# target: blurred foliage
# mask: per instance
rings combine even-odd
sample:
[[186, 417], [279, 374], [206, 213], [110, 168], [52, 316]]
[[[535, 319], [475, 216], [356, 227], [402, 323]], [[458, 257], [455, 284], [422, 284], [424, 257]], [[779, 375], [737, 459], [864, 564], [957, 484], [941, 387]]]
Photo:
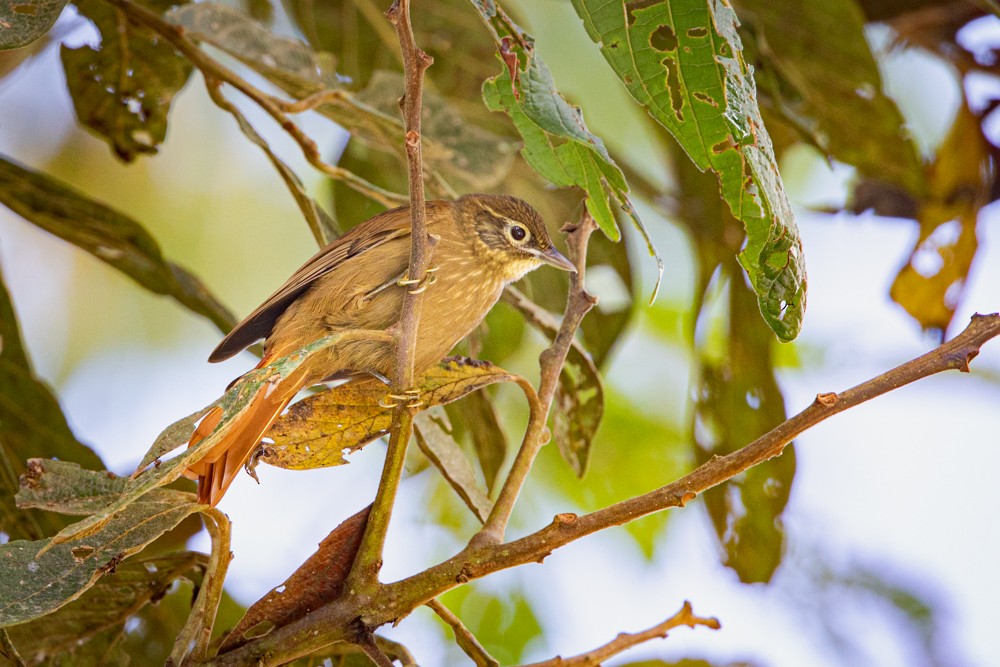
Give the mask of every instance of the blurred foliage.
[[[415, 41], [436, 59], [428, 74], [423, 124], [428, 191], [438, 198], [479, 190], [511, 193], [533, 202], [554, 232], [588, 208], [606, 233], [591, 242], [587, 277], [602, 303], [585, 319], [559, 382], [550, 426], [555, 446], [544, 449], [532, 479], [544, 502], [588, 512], [657, 488], [709, 458], [736, 450], [786, 418], [774, 360], [796, 357], [775, 342], [796, 336], [805, 306], [805, 274], [797, 232], [776, 166], [785, 150], [800, 142], [855, 170], [847, 211], [889, 215], [913, 229], [915, 241], [888, 293], [921, 328], [947, 332], [977, 255], [979, 214], [1000, 195], [996, 164], [1000, 149], [983, 130], [999, 102], [977, 103], [964, 96], [944, 140], [922, 157], [894, 100], [886, 93], [867, 31], [874, 20], [886, 26], [894, 49], [920, 48], [950, 66], [959, 83], [998, 73], [996, 53], [972, 53], [958, 38], [959, 30], [986, 14], [987, 3], [923, 0], [737, 1], [730, 5], [696, 0], [626, 3], [573, 1], [580, 25], [525, 29], [528, 11], [567, 18], [571, 5], [421, 0]], [[204, 94], [186, 85], [194, 69], [206, 70], [210, 97], [275, 168], [317, 241], [379, 213], [406, 189], [399, 47], [380, 0], [249, 0], [234, 4], [109, 0], [74, 1], [75, 16], [53, 25], [66, 3], [58, 0], [26, 0], [0, 6], [0, 78], [7, 77], [48, 45], [59, 44], [66, 91], [79, 121], [125, 163], [156, 154], [173, 134], [191, 130], [169, 121], [179, 95]], [[14, 647], [32, 664], [163, 664], [190, 611], [208, 559], [184, 550], [200, 510], [185, 491], [164, 488], [213, 443], [209, 439], [168, 462], [160, 458], [185, 443], [202, 411], [165, 430], [131, 479], [109, 476], [98, 456], [75, 438], [52, 391], [35, 375], [7, 288], [0, 277], [0, 567], [4, 568], [0, 597], [1, 655], [10, 660]], [[427, 510], [462, 543], [486, 515], [507, 468], [525, 409], [512, 391], [484, 387], [537, 373], [536, 356], [557, 329], [566, 294], [565, 277], [551, 271], [531, 274], [460, 348], [509, 369], [482, 367], [418, 421], [420, 451], [444, 479]], [[859, 591], [899, 616], [926, 664], [944, 664], [936, 601], [876, 568], [834, 569], [816, 554], [812, 570], [787, 558], [782, 516], [796, 477], [793, 450], [706, 493], [704, 502], [724, 563], [745, 582], [782, 582], [781, 572], [808, 572], [800, 592], [829, 642], [851, 660], [863, 658], [824, 607], [844, 590]], [[94, 256], [151, 293], [167, 296], [226, 331], [235, 320], [203, 281], [163, 256], [158, 230], [126, 213], [133, 193], [126, 191], [109, 206], [88, 195], [86, 164], [65, 184], [49, 165], [22, 166], [16, 157], [0, 159], [0, 202], [40, 229]], [[278, 449], [308, 438], [306, 463], [283, 461], [290, 467], [316, 467], [316, 438], [325, 439], [329, 462], [388, 428], [379, 384], [318, 393], [292, 410], [278, 429], [268, 461], [279, 461]], [[475, 583], [448, 592], [442, 599], [502, 663], [519, 662], [545, 630], [535, 591], [495, 593]], [[581, 92], [574, 101], [539, 54], [556, 40], [576, 40], [566, 51], [599, 53], [636, 106], [614, 106], [596, 133], [583, 122], [587, 110], [611, 102]], [[692, 292], [638, 313], [656, 267], [641, 256], [665, 218], [671, 219], [691, 240]], [[292, 165], [283, 133], [304, 111], [278, 102], [317, 95], [310, 120], [331, 120], [351, 134], [346, 146], [303, 145], [331, 165], [317, 197]], [[652, 387], [615, 373], [616, 349], [626, 336], [689, 360], [692, 378], [658, 375]], [[297, 361], [283, 360], [245, 379], [216, 403], [230, 420]], [[628, 539], [649, 559], [666, 541], [667, 513], [627, 524]], [[354, 648], [303, 657], [297, 664], [369, 664]], [[239, 625], [245, 611], [225, 596], [215, 635]], [[92, 43], [65, 40], [73, 21], [93, 27]], [[665, 405], [670, 388], [688, 383], [689, 406]], [[277, 105], [269, 128], [248, 108], [263, 100]], [[643, 150], [671, 168], [669, 181], [643, 160]], [[636, 665], [710, 665], [692, 660], [631, 662]], [[289, 581], [300, 582], [315, 575], [308, 561]], [[344, 436], [345, 410], [363, 427]], [[406, 649], [379, 639], [388, 655], [405, 657]], [[88, 515], [69, 528], [65, 513]], [[226, 264], [231, 256], [213, 249], [213, 261]]]

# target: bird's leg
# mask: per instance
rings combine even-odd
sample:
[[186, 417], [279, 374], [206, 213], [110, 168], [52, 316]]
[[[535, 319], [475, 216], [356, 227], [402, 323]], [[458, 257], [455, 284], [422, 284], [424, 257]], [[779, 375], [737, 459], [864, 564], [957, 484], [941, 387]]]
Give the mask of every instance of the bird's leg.
[[421, 398], [421, 390], [418, 388], [409, 389], [397, 394], [391, 393], [387, 393], [385, 397], [379, 400], [379, 406], [386, 409], [392, 409], [404, 405], [409, 409], [415, 409], [424, 405], [424, 401]]
[[423, 278], [419, 280], [409, 278], [405, 272], [395, 283], [402, 287], [408, 287], [416, 285], [416, 287], [408, 290], [410, 294], [418, 294], [424, 291], [430, 286], [434, 284], [437, 280], [435, 273], [440, 267], [436, 265], [427, 269]]

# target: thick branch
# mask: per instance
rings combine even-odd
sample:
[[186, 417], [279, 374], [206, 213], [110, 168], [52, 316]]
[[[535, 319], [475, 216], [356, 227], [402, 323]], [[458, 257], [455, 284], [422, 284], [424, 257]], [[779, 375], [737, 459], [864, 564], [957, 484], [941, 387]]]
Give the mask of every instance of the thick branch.
[[[560, 514], [548, 526], [520, 539], [500, 545], [481, 542], [471, 545], [447, 561], [401, 581], [382, 586], [376, 599], [361, 602], [356, 597], [339, 599], [305, 617], [213, 662], [218, 665], [273, 664], [346, 639], [350, 621], [361, 616], [369, 627], [397, 621], [437, 596], [468, 581], [530, 562], [539, 562], [556, 549], [585, 536], [668, 508], [681, 507], [704, 491], [730, 479], [744, 470], [777, 455], [800, 433], [831, 416], [910, 383], [946, 370], [969, 371], [969, 364], [984, 343], [1000, 334], [1000, 314], [974, 316], [969, 326], [955, 338], [922, 356], [844, 392], [819, 394], [809, 407], [743, 448], [726, 456], [714, 458], [678, 480], [661, 488], [586, 515]], [[288, 647], [296, 647], [293, 655]]]
[[[394, 379], [395, 396], [404, 396], [413, 387], [417, 332], [421, 312], [423, 285], [432, 250], [431, 239], [427, 232], [421, 145], [421, 104], [424, 72], [434, 60], [416, 46], [410, 21], [409, 0], [396, 0], [386, 14], [396, 31], [400, 44], [404, 65], [405, 90], [402, 102], [407, 156], [411, 227], [411, 249], [406, 283], [419, 286], [404, 293], [399, 323], [396, 328], [396, 361]], [[413, 410], [404, 399], [396, 408], [382, 476], [361, 546], [348, 580], [348, 590], [369, 595], [378, 586], [378, 572], [381, 567], [384, 543], [405, 459], [406, 448], [412, 433]]]

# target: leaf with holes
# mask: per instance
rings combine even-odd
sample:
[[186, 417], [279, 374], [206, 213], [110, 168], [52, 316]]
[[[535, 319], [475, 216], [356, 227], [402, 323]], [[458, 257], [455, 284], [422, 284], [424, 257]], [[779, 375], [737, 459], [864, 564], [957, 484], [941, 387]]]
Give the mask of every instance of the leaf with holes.
[[[296, 403], [279, 419], [268, 433], [274, 444], [266, 447], [261, 460], [275, 466], [288, 469], [310, 469], [346, 464], [344, 453], [356, 450], [388, 432], [392, 421], [392, 410], [384, 407], [389, 388], [378, 380], [368, 379], [348, 383], [317, 394]], [[474, 391], [494, 383], [517, 381], [518, 377], [490, 363], [451, 356], [423, 374], [415, 383], [420, 389], [419, 398], [424, 408], [451, 403]]]
[[673, 135], [700, 169], [717, 173], [723, 197], [744, 226], [748, 241], [739, 258], [755, 289], [763, 318], [782, 341], [794, 339], [800, 330], [805, 307], [806, 278], [801, 244], [791, 208], [784, 192], [770, 140], [760, 118], [753, 75], [743, 59], [735, 12], [728, 5], [700, 0], [683, 0], [667, 3], [631, 3], [624, 0], [572, 0], [588, 32], [631, 95]]
[[0, 6], [0, 50], [17, 49], [26, 46], [45, 35], [54, 24], [67, 4], [67, 0], [5, 0]]
[[[172, 100], [188, 80], [192, 67], [189, 61], [175, 53], [172, 47], [145, 29], [130, 22], [122, 11], [96, 0], [83, 0], [75, 5], [82, 14], [93, 21], [101, 36], [100, 44], [96, 49], [87, 45], [74, 48], [63, 45], [60, 52], [68, 86], [79, 121], [108, 142], [115, 153], [127, 163], [139, 155], [156, 153], [158, 145], [166, 139], [167, 117]], [[177, 3], [173, 0], [148, 0], [144, 4], [158, 13]]]
[[[129, 559], [104, 576], [83, 595], [49, 615], [8, 628], [12, 644], [23, 654], [37, 659], [41, 656], [72, 661], [64, 664], [87, 664], [81, 656], [90, 652], [99, 656], [109, 649], [108, 642], [124, 632], [125, 621], [150, 603], [155, 603], [166, 594], [175, 581], [184, 577], [199, 583], [208, 563], [208, 555], [186, 551], [165, 556]], [[93, 664], [108, 664], [102, 661]]]
[[929, 171], [927, 197], [922, 201], [918, 215], [920, 234], [906, 263], [897, 276], [890, 290], [891, 297], [926, 329], [937, 329], [944, 335], [960, 302], [971, 265], [978, 247], [976, 229], [979, 211], [990, 199], [989, 185], [981, 176], [991, 168], [990, 148], [982, 132], [980, 119], [964, 105], [957, 114], [950, 132], [939, 148], [934, 162]]

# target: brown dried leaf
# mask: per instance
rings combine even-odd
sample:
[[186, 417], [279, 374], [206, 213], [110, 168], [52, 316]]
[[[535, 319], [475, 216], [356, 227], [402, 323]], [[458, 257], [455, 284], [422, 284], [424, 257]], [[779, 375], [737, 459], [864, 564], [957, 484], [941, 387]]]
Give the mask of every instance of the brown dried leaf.
[[241, 646], [251, 640], [288, 624], [340, 596], [344, 583], [353, 563], [363, 535], [371, 506], [368, 506], [339, 525], [321, 542], [317, 551], [282, 584], [272, 590], [260, 600], [253, 604], [236, 627], [225, 639], [220, 649], [220, 655]]
[[[324, 391], [295, 404], [277, 421], [268, 434], [275, 444], [266, 447], [261, 459], [269, 464], [288, 469], [311, 469], [345, 464], [344, 453], [353, 451], [387, 433], [391, 423], [391, 410], [384, 407], [390, 389], [377, 379], [365, 379], [352, 382]], [[459, 357], [449, 357], [422, 375], [416, 384], [421, 388], [420, 398], [424, 408], [451, 403], [474, 391], [494, 383], [514, 381], [516, 376], [490, 363]]]
[[447, 415], [442, 407], [438, 406], [415, 417], [415, 432], [420, 449], [440, 472], [444, 478], [481, 522], [485, 522], [492, 508], [492, 502], [481, 487], [473, 468], [467, 457], [453, 437]]

